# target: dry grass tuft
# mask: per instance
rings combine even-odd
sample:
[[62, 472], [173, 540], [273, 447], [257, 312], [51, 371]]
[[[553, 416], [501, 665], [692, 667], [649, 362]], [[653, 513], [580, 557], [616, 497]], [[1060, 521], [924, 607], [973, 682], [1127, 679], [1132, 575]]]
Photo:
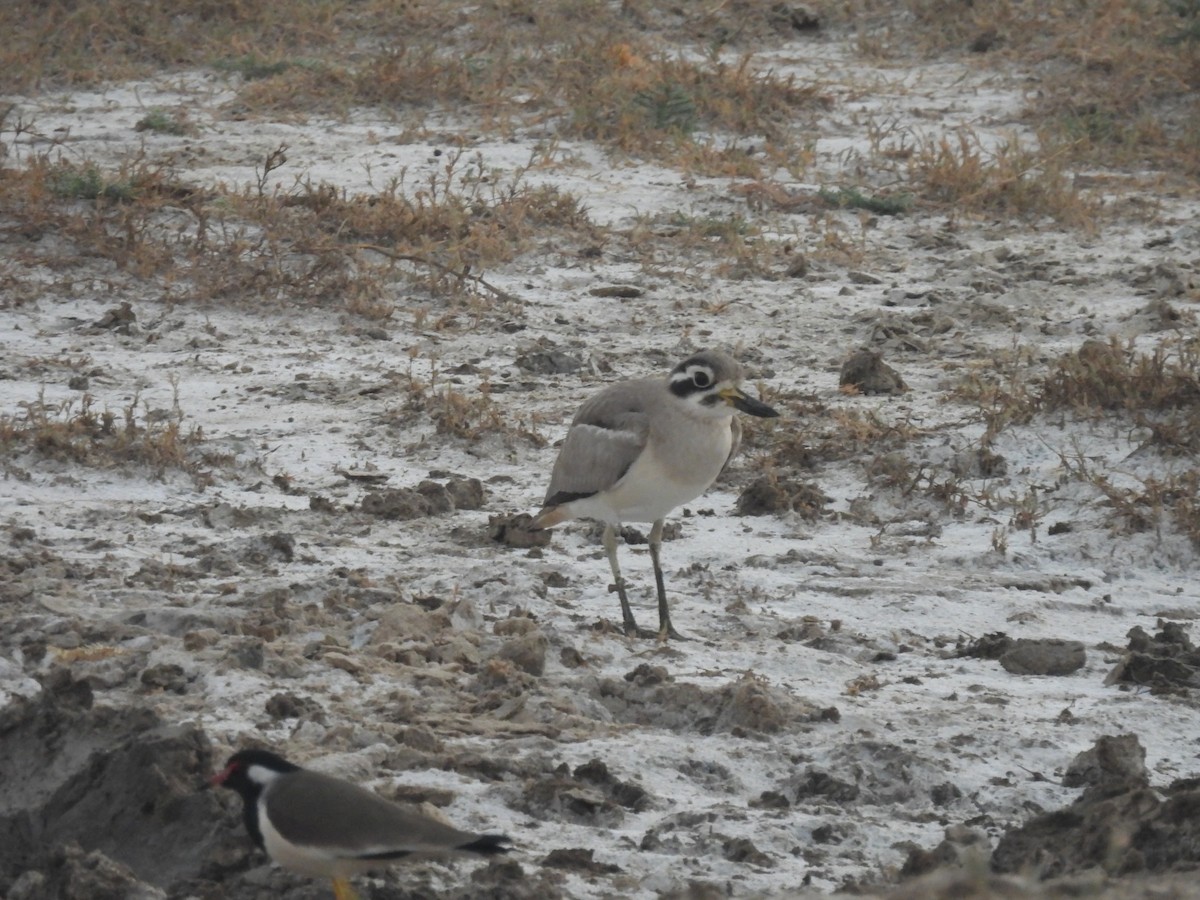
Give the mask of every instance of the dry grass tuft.
[[1149, 355], [1127, 352], [1114, 342], [1107, 344], [1092, 341], [1085, 344], [1080, 351], [1060, 358], [1042, 384], [1038, 404], [1045, 411], [1068, 409], [1080, 415], [1101, 416], [1110, 413], [1123, 413], [1137, 426], [1150, 432], [1148, 444], [1164, 451], [1191, 455], [1200, 452], [1200, 349], [1193, 343], [1156, 347]]
[[899, 6], [868, 0], [844, 15], [860, 29], [862, 50], [886, 56], [971, 54], [980, 64], [1008, 71], [1019, 68], [1040, 76], [1025, 113], [1025, 121], [1038, 132], [1046, 152], [1066, 164], [1129, 167], [1150, 166], [1191, 178], [1200, 175], [1200, 60], [1200, 4], [1195, 0], [1124, 2], [1117, 0], [1081, 0], [1068, 6], [1003, 0], [963, 3], [952, 0], [908, 0]]
[[229, 53], [230, 48], [261, 54], [325, 45], [339, 17], [345, 18], [350, 4], [311, 0], [283, 3], [222, 3], [182, 0], [147, 3], [136, 0], [81, 0], [69, 3], [49, 2], [0, 4], [0, 31], [8, 36], [0, 47], [0, 73], [8, 85], [25, 90], [42, 83], [93, 84], [106, 80], [142, 76], [152, 71], [204, 64]]
[[[1191, 462], [1200, 451], [1200, 350], [1192, 340], [1163, 343], [1148, 353], [1137, 353], [1114, 342], [1091, 341], [1054, 361], [1043, 379], [1030, 379], [1019, 374], [1020, 364], [991, 378], [972, 377], [961, 385], [957, 396], [973, 404], [987, 425], [980, 445], [986, 450], [1006, 428], [1029, 424], [1052, 415], [1070, 414], [1076, 421], [1114, 425], [1144, 441], [1141, 449]], [[1061, 468], [1070, 480], [1089, 484], [1103, 497], [1119, 533], [1155, 532], [1170, 521], [1200, 549], [1200, 468], [1191, 465], [1161, 476], [1142, 478], [1107, 470], [1103, 462], [1060, 451]], [[1036, 524], [1037, 510], [1027, 497], [1012, 501], [1014, 527], [1029, 528]]]
[[452, 151], [443, 166], [423, 184], [407, 184], [403, 173], [378, 192], [350, 195], [332, 186], [299, 180], [290, 191], [269, 191], [266, 177], [288, 163], [286, 146], [267, 153], [256, 168], [258, 186], [236, 193], [223, 189], [201, 192], [179, 182], [173, 172], [136, 155], [113, 171], [87, 161], [67, 161], [48, 151], [0, 174], [0, 203], [18, 232], [36, 241], [26, 253], [32, 259], [52, 248], [62, 264], [63, 245], [39, 240], [48, 233], [67, 239], [72, 259], [104, 258], [137, 277], [160, 279], [181, 302], [223, 301], [334, 306], [375, 319], [390, 317], [395, 304], [395, 279], [421, 286], [430, 296], [458, 300], [475, 320], [497, 300], [512, 301], [476, 274], [481, 268], [511, 261], [535, 247], [538, 236], [552, 229], [561, 244], [594, 245], [599, 239], [578, 199], [555, 188], [525, 184], [524, 170], [502, 175], [486, 168], [480, 157]]
[[44, 459], [64, 461], [95, 468], [110, 468], [120, 466], [142, 466], [161, 472], [176, 468], [199, 478], [203, 462], [194, 450], [203, 440], [203, 432], [198, 426], [186, 431], [177, 416], [155, 414], [140, 408], [137, 397], [118, 413], [107, 409], [97, 410], [92, 395], [84, 394], [81, 399], [49, 404], [42, 396], [37, 401], [19, 404], [20, 412], [0, 416], [0, 447], [10, 459], [16, 453], [27, 452]]
[[491, 386], [486, 380], [473, 388], [466, 388], [454, 379], [446, 380], [434, 360], [430, 376], [427, 380], [413, 375], [411, 371], [398, 380], [404, 395], [401, 404], [384, 416], [384, 420], [410, 431], [415, 418], [431, 421], [436, 434], [473, 442], [489, 437], [498, 437], [504, 440], [516, 440], [534, 447], [544, 447], [547, 439], [538, 431], [539, 421], [536, 416], [517, 415], [493, 399]]
[[943, 208], [952, 214], [968, 213], [993, 215], [1016, 219], [1047, 217], [1065, 226], [1082, 227], [1092, 224], [1097, 206], [1080, 195], [1064, 165], [1065, 154], [1040, 152], [1027, 147], [1014, 138], [991, 150], [984, 149], [975, 133], [960, 132], [955, 136], [924, 140], [907, 161], [912, 188], [927, 202]]
[[627, 152], [672, 159], [699, 129], [741, 137], [759, 137], [782, 148], [789, 144], [788, 127], [800, 111], [813, 111], [824, 103], [817, 87], [798, 84], [792, 79], [757, 72], [750, 66], [751, 56], [744, 56], [735, 66], [719, 62], [702, 63], [667, 55], [642, 43], [602, 41], [577, 43], [555, 68], [555, 84], [563, 101], [571, 109], [570, 128], [573, 134], [605, 143]]

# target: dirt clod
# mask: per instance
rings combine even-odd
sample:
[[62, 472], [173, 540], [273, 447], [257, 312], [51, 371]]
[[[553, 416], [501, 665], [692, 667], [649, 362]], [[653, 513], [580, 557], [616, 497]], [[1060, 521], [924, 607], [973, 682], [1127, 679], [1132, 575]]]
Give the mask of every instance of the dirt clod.
[[890, 366], [883, 362], [882, 356], [879, 352], [865, 349], [854, 353], [843, 363], [839, 377], [839, 385], [844, 389], [852, 389], [862, 394], [900, 394], [906, 392], [908, 388], [900, 374]]
[[1127, 734], [1118, 736], [1101, 736], [1093, 747], [1077, 755], [1070, 763], [1063, 778], [1063, 784], [1069, 787], [1098, 787], [1105, 791], [1124, 788], [1142, 787], [1148, 784], [1148, 774], [1145, 764], [1145, 751], [1136, 735]]
[[266, 701], [265, 708], [266, 713], [276, 720], [305, 717], [319, 722], [324, 720], [324, 715], [319, 703], [308, 697], [303, 697], [291, 692], [282, 692], [274, 695]]
[[594, 858], [594, 850], [589, 848], [560, 848], [551, 851], [542, 861], [542, 865], [554, 868], [585, 872], [595, 874], [612, 874], [620, 872], [621, 868], [617, 865], [598, 862]]
[[1168, 694], [1186, 692], [1200, 687], [1200, 651], [1195, 648], [1183, 627], [1179, 623], [1165, 622], [1153, 637], [1138, 625], [1128, 631], [1129, 642], [1127, 652], [1106, 678], [1106, 684], [1127, 683], [1149, 687], [1152, 694]]
[[489, 518], [489, 537], [494, 541], [516, 549], [527, 549], [549, 546], [551, 539], [550, 531], [536, 530], [529, 527], [533, 517], [526, 513], [520, 513], [509, 516], [493, 516]]
[[791, 511], [798, 513], [807, 520], [814, 520], [822, 514], [825, 506], [832, 502], [832, 498], [827, 495], [814, 482], [805, 482], [773, 475], [765, 475], [757, 478], [739, 494], [734, 511], [737, 516], [762, 516]]
[[1000, 663], [1009, 673], [1021, 675], [1064, 676], [1081, 669], [1087, 661], [1083, 642], [1058, 639], [1017, 639], [999, 658]]

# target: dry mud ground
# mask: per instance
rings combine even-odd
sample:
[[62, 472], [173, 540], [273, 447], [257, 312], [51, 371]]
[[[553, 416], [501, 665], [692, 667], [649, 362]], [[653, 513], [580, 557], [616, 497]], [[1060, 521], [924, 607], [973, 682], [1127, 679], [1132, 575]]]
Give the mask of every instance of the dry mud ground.
[[[1194, 546], [1166, 520], [1142, 531], [1124, 527], [1081, 466], [1125, 485], [1168, 475], [1191, 461], [1146, 451], [1144, 435], [1126, 423], [1041, 416], [1004, 428], [981, 465], [982, 416], [950, 391], [967, 373], [1007, 367], [1032, 379], [1092, 338], [1150, 352], [1168, 337], [1194, 333], [1200, 237], [1191, 200], [1150, 196], [1136, 217], [1109, 216], [1092, 233], [915, 211], [903, 216], [763, 204], [734, 180], [691, 178], [563, 140], [521, 177], [576, 193], [612, 242], [586, 254], [546, 233], [518, 263], [482, 274], [513, 300], [481, 292], [476, 314], [448, 323], [397, 279], [392, 317], [381, 322], [273, 302], [187, 302], [188, 286], [146, 280], [100, 256], [61, 259], [62, 237], [2, 230], [0, 412], [17, 417], [33, 403], [81, 405], [202, 432], [194, 469], [86, 465], [50, 448], [18, 445], [4, 458], [0, 508], [0, 892], [11, 898], [90, 897], [318, 898], [329, 886], [275, 869], [247, 846], [235, 798], [193, 790], [232, 748], [258, 742], [401, 799], [431, 802], [461, 827], [508, 831], [520, 848], [504, 863], [412, 866], [359, 882], [365, 897], [790, 897], [873, 884], [906, 896], [1031, 895], [1200, 897], [1185, 873], [1200, 864], [1192, 625], [1198, 613]], [[661, 372], [703, 345], [732, 349], [783, 417], [754, 427], [745, 452], [712, 491], [680, 515], [664, 554], [676, 625], [692, 640], [662, 646], [616, 634], [617, 607], [595, 531], [585, 523], [559, 529], [544, 547], [498, 541], [508, 516], [537, 509], [564, 425], [581, 399], [612, 380]], [[255, 165], [282, 142], [290, 162], [266, 186], [292, 191], [300, 178], [368, 193], [404, 167], [413, 183], [445, 166], [449, 151], [501, 181], [529, 162], [551, 136], [536, 130], [498, 138], [447, 114], [421, 131], [368, 110], [331, 120], [246, 121], [229, 110], [229, 80], [200, 72], [90, 92], [13, 97], [37, 131], [8, 146], [10, 163], [56, 139], [60, 152], [114, 166], [140, 151], [198, 185], [255, 185]], [[831, 103], [807, 122], [816, 159], [796, 195], [845, 180], [880, 120], [909, 140], [967, 126], [985, 142], [1006, 140], [1029, 76], [1000, 77], [951, 64], [872, 66], [825, 34], [770, 51], [758, 62], [824, 82]], [[672, 218], [750, 218], [791, 248], [772, 277], [733, 278], [710, 256], [664, 258], [652, 269], [622, 249], [636, 223]], [[768, 513], [744, 494], [780, 445], [801, 445], [840, 412], [911, 431], [890, 462], [929, 474], [909, 487], [959, 480], [958, 502], [871, 476], [865, 461], [884, 456], [870, 441], [852, 455], [818, 454], [775, 473], [788, 508]], [[910, 389], [898, 395], [840, 392], [840, 365], [862, 346], [882, 352]], [[199, 133], [179, 138], [134, 130], [147, 107], [185, 108]], [[621, 548], [641, 618], [652, 621], [652, 582], [643, 543]], [[436, 427], [451, 400], [479, 418], [472, 438]], [[853, 264], [822, 254], [833, 236], [858, 250]], [[1039, 888], [1037, 874], [1067, 878], [1068, 887]]]

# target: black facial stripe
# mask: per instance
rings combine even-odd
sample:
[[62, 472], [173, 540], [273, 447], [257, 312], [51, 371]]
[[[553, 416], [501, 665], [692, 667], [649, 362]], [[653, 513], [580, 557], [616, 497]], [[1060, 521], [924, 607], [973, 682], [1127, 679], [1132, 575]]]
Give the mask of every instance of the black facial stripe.
[[669, 383], [671, 391], [678, 396], [685, 397], [693, 394], [711, 390], [716, 381], [715, 374], [711, 367], [706, 364], [688, 361], [675, 368], [671, 375]]
[[702, 393], [705, 389], [698, 388], [692, 381], [690, 377], [685, 378], [672, 378], [669, 387], [672, 393], [680, 397], [687, 397], [697, 393]]

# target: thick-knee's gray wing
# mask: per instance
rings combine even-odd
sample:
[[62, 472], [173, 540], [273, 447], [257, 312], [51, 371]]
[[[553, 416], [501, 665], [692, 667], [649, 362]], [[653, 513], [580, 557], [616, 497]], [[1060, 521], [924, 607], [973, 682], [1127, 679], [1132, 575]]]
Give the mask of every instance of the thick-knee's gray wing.
[[658, 380], [648, 379], [640, 382], [628, 382], [612, 386], [586, 401], [577, 412], [555, 463], [545, 502], [546, 507], [562, 504], [611, 488], [626, 472], [645, 447], [649, 432], [648, 398], [653, 398], [662, 387]]

